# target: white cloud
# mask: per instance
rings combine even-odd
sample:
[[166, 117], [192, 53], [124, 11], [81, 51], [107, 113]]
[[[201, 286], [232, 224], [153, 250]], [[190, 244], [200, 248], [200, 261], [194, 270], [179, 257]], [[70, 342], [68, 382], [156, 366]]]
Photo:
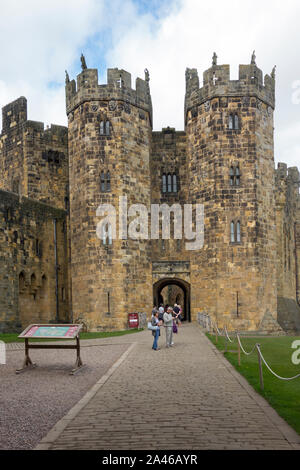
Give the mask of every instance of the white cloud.
[[[26, 96], [28, 100], [29, 118], [48, 121], [52, 119], [57, 123], [66, 124], [64, 95], [64, 70], [72, 67], [76, 58], [79, 64], [79, 49], [104, 23], [103, 2], [95, 0], [51, 0], [51, 2], [42, 2], [38, 0], [12, 0], [1, 3], [0, 31], [1, 54], [0, 71], [0, 107], [22, 95]], [[58, 103], [58, 97], [63, 98]]]
[[169, 125], [183, 130], [184, 123], [183, 108], [185, 88], [185, 67], [197, 67], [200, 81], [204, 70], [210, 67], [212, 54], [215, 50], [219, 56], [218, 63], [229, 63], [231, 67], [231, 79], [237, 78], [239, 63], [250, 63], [252, 51], [256, 49], [257, 63], [264, 73], [270, 73], [274, 65], [277, 64], [277, 106], [275, 118], [275, 153], [277, 161], [285, 160], [289, 165], [300, 165], [299, 143], [300, 135], [297, 131], [288, 137], [282, 129], [294, 125], [295, 120], [299, 118], [300, 104], [296, 106], [291, 103], [293, 81], [300, 78], [300, 65], [296, 46], [299, 42], [300, 36], [297, 19], [300, 12], [300, 4], [295, 0], [280, 1], [246, 0], [233, 0], [229, 3], [222, 0], [211, 2], [200, 0], [182, 0], [181, 6], [160, 21], [153, 30], [151, 21], [147, 18], [141, 18], [135, 27], [127, 30], [120, 40], [116, 41], [106, 58], [110, 66], [117, 66], [132, 72], [134, 76], [141, 76], [145, 67], [150, 70], [152, 100], [154, 109], [154, 129], [160, 129]]
[[[82, 50], [86, 53], [88, 66], [98, 67], [101, 82], [106, 78], [106, 66], [123, 68], [132, 73], [133, 79], [137, 76], [143, 77], [143, 70], [147, 67], [150, 72], [150, 82], [154, 113], [154, 129], [160, 129], [169, 125], [183, 130], [183, 115], [186, 67], [197, 67], [201, 81], [203, 71], [210, 66], [213, 52], [217, 51], [219, 63], [229, 63], [231, 67], [231, 78], [237, 78], [238, 63], [249, 63], [252, 51], [256, 49], [257, 63], [264, 73], [269, 73], [277, 63], [277, 107], [275, 117], [275, 154], [277, 160], [300, 166], [299, 147], [299, 117], [300, 105], [292, 104], [293, 82], [300, 79], [300, 63], [298, 59], [299, 30], [297, 22], [300, 11], [300, 3], [296, 0], [276, 0], [271, 3], [267, 0], [233, 0], [229, 3], [219, 0], [210, 3], [205, 0], [178, 0], [159, 2], [140, 1], [140, 6], [147, 6], [147, 14], [138, 4], [138, 0], [53, 0], [47, 3], [36, 0], [11, 0], [1, 5], [0, 40], [2, 45], [0, 68], [0, 107], [22, 95], [28, 98], [29, 119], [66, 124], [64, 92], [64, 70], [68, 69], [72, 78], [80, 71], [80, 54]], [[157, 8], [155, 15], [149, 6]]]

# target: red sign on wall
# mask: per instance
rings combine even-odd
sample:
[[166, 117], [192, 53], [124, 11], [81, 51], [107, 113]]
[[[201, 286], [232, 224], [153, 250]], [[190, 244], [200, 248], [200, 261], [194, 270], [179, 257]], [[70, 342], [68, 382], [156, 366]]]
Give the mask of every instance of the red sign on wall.
[[139, 324], [139, 320], [138, 313], [129, 313], [128, 316], [128, 320], [129, 328], [138, 328]]

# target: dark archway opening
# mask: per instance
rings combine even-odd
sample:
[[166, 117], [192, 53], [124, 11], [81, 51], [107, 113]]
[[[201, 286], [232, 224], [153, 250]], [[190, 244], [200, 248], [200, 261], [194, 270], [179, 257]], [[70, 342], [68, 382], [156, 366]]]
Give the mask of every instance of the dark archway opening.
[[167, 304], [173, 307], [174, 303], [180, 304], [183, 310], [183, 321], [191, 322], [190, 305], [190, 286], [187, 282], [180, 279], [172, 278], [166, 278], [156, 282], [153, 286], [153, 301], [154, 305]]

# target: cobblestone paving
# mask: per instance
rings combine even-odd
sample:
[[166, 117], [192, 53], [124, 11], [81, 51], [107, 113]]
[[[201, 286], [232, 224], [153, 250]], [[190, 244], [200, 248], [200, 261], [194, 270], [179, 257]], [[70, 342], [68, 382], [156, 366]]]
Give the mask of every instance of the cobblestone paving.
[[[41, 350], [35, 349], [30, 351], [31, 358], [39, 366], [16, 376], [15, 370], [23, 365], [24, 357], [24, 352], [21, 348], [7, 349], [7, 365], [0, 365], [0, 450], [26, 450], [34, 448], [38, 443], [67, 412], [87, 393], [97, 380], [103, 377], [130, 345], [123, 344], [105, 345], [103, 348], [101, 344], [87, 347], [82, 340], [81, 356], [86, 367], [74, 376], [69, 375], [70, 370], [74, 367], [76, 355], [75, 351], [69, 350]], [[23, 346], [22, 342], [16, 344]]]
[[184, 325], [175, 337], [175, 346], [166, 350], [164, 331], [160, 339], [161, 351], [151, 351], [152, 336], [148, 331], [135, 335], [136, 344], [124, 361], [90, 400], [69, 423], [57, 439], [50, 445], [49, 449], [144, 449], [148, 450], [171, 449], [288, 449], [299, 448], [299, 439], [295, 432], [281, 420], [275, 412], [249, 386], [243, 385], [232, 368], [216, 351], [197, 325]]

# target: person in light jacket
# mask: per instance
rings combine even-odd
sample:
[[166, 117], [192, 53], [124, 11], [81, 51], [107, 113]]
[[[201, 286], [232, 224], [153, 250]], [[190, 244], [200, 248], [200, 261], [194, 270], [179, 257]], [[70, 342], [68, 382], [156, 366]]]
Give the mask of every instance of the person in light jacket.
[[[164, 325], [166, 333], [166, 347], [172, 347], [173, 343], [172, 341], [173, 335], [173, 314], [172, 316], [173, 311], [172, 308], [169, 307], [163, 316]], [[177, 318], [177, 315], [174, 317]]]

